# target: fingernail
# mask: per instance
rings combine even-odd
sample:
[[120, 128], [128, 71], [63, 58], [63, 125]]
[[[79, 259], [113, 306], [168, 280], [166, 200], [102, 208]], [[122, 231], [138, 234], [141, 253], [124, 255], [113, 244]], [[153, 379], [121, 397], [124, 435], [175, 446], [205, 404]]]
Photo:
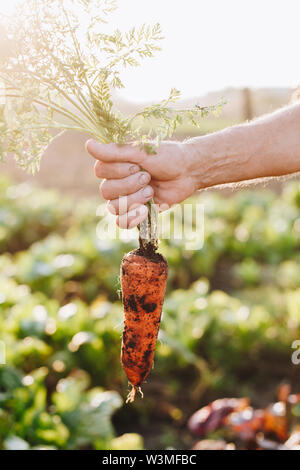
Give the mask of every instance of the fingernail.
[[146, 216], [148, 211], [146, 207], [146, 206], [143, 205], [138, 208], [128, 212], [127, 218], [128, 222], [128, 227], [129, 229], [134, 227], [140, 223]]
[[153, 190], [151, 186], [147, 186], [147, 187], [143, 189], [143, 196], [147, 198], [152, 196], [153, 194]]
[[141, 184], [147, 184], [150, 180], [150, 175], [147, 173], [143, 173], [139, 178], [140, 185]]
[[141, 168], [137, 165], [133, 165], [131, 166], [130, 166], [129, 170], [130, 174], [134, 174], [138, 172], [140, 169]]

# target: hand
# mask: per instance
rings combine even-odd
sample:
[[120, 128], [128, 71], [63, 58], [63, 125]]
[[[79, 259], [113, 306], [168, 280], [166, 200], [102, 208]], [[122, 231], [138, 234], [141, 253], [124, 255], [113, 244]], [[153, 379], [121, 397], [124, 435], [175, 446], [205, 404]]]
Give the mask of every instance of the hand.
[[184, 200], [197, 190], [197, 179], [190, 170], [189, 153], [185, 143], [173, 142], [163, 142], [158, 149], [156, 155], [149, 155], [138, 147], [130, 145], [119, 146], [115, 144], [100, 144], [94, 140], [89, 140], [86, 145], [87, 150], [97, 161], [95, 165], [95, 173], [98, 178], [105, 178], [100, 187], [100, 191], [103, 198], [109, 201], [108, 208], [110, 212], [117, 215], [117, 224], [122, 228], [131, 228], [139, 224], [147, 215], [147, 208], [145, 204], [153, 197], [160, 210], [164, 210]]

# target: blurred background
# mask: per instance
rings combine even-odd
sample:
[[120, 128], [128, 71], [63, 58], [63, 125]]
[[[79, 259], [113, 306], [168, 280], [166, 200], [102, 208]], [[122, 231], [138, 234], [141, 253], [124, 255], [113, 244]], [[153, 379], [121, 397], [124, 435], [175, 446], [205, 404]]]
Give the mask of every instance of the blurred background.
[[[136, 247], [135, 242], [103, 241], [97, 237], [99, 195], [91, 159], [84, 150], [85, 135], [67, 133], [48, 147], [39, 173], [33, 177], [18, 169], [13, 159], [0, 166], [0, 340], [6, 344], [6, 365], [0, 365], [0, 447], [7, 449], [47, 448], [142, 449], [190, 448], [206, 436], [224, 446], [224, 439], [242, 448], [254, 446], [257, 432], [263, 429], [254, 409], [268, 409], [270, 424], [267, 435], [278, 443], [285, 442], [291, 431], [298, 428], [300, 380], [298, 367], [291, 362], [292, 342], [300, 338], [300, 184], [297, 180], [264, 182], [239, 190], [209, 190], [191, 199], [205, 204], [205, 241], [201, 251], [189, 251], [177, 240], [162, 240], [160, 251], [167, 257], [170, 268], [168, 287], [154, 368], [143, 388], [144, 396], [131, 405], [123, 404], [129, 388], [120, 364], [120, 348], [122, 328], [122, 306], [117, 292], [120, 261], [125, 252]], [[182, 126], [175, 137], [180, 139], [215, 131], [278, 109], [296, 98], [300, 75], [300, 66], [296, 55], [299, 42], [298, 1], [188, 1], [125, 0], [114, 15], [114, 24], [123, 29], [145, 22], [160, 22], [166, 37], [160, 54], [141, 68], [123, 74], [127, 87], [114, 99], [123, 113], [131, 113], [148, 103], [162, 99], [173, 85], [182, 90], [181, 106], [215, 104], [222, 96], [228, 101], [219, 117], [205, 119], [199, 131]], [[194, 412], [214, 400], [225, 397], [249, 397], [251, 403], [229, 405], [237, 420], [224, 429], [186, 423]], [[1, 1], [0, 10], [8, 14], [14, 4]], [[226, 412], [216, 420], [221, 427]], [[227, 402], [221, 402], [219, 409], [228, 408]], [[282, 388], [283, 382], [291, 385], [290, 389]], [[277, 407], [268, 405], [277, 400]]]

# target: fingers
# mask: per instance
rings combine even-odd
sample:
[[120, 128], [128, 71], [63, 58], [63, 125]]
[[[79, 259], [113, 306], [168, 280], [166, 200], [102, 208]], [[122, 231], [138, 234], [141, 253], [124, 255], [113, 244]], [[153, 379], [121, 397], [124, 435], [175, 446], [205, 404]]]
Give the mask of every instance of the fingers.
[[126, 177], [136, 173], [142, 169], [138, 166], [140, 165], [125, 162], [105, 163], [107, 162], [97, 161], [94, 167], [95, 175], [99, 178], [118, 179]]
[[147, 217], [148, 211], [147, 207], [144, 205], [139, 205], [125, 214], [118, 216], [116, 222], [119, 227], [125, 229], [130, 229], [138, 225], [139, 224]]
[[143, 161], [146, 157], [146, 153], [137, 146], [134, 146], [129, 144], [121, 146], [112, 143], [108, 144], [101, 144], [93, 139], [89, 139], [86, 144], [86, 149], [94, 158], [103, 162], [126, 162], [139, 163]]
[[[148, 185], [151, 179], [150, 174], [144, 171], [140, 171], [142, 166], [142, 162], [147, 158], [147, 154], [137, 146], [127, 145], [119, 146], [115, 144], [101, 144], [91, 138], [86, 144], [86, 149], [97, 161], [95, 165], [95, 175], [100, 178], [105, 178], [100, 187], [101, 194], [103, 198], [110, 200], [109, 207], [111, 213], [118, 214], [116, 223], [120, 228], [129, 229], [134, 227], [141, 223], [147, 216], [148, 210], [144, 203], [150, 200], [153, 195], [153, 191], [152, 187]], [[121, 201], [124, 197], [123, 205]]]
[[112, 214], [117, 215], [122, 215], [129, 211], [133, 206], [145, 204], [147, 202], [153, 197], [153, 188], [150, 186], [146, 186], [146, 187], [128, 196], [122, 197], [109, 201], [107, 208]]
[[113, 200], [118, 198], [121, 196], [126, 196], [136, 192], [147, 185], [150, 182], [151, 178], [150, 174], [146, 172], [139, 172], [126, 178], [116, 179], [111, 179], [105, 180], [101, 183], [100, 187], [100, 191], [103, 198], [109, 200]]

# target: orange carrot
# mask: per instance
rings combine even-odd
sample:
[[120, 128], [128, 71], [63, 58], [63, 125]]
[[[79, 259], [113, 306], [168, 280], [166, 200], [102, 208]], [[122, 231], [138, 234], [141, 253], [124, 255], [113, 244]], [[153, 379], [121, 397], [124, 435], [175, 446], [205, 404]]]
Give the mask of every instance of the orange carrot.
[[128, 397], [128, 401], [133, 401], [136, 392], [144, 381], [152, 368], [155, 348], [159, 327], [167, 280], [168, 270], [168, 266], [167, 262], [163, 256], [154, 252], [147, 254], [140, 249], [128, 253], [123, 259], [121, 266], [121, 283], [125, 316], [125, 321], [123, 335], [121, 360], [123, 368], [132, 387], [131, 392]]

